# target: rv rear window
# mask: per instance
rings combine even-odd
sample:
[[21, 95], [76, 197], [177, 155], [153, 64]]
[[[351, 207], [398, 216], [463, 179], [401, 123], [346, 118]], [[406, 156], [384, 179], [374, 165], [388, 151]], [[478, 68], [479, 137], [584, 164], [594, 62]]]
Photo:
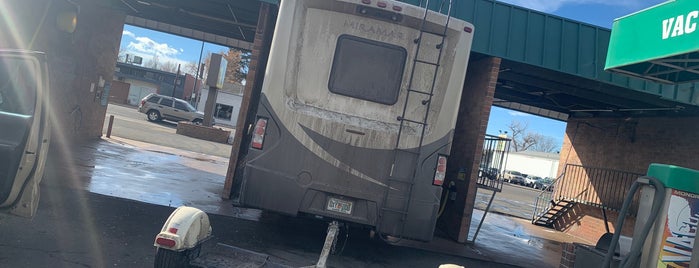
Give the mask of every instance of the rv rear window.
[[400, 90], [407, 52], [403, 47], [348, 35], [341, 35], [338, 39], [328, 85], [330, 91], [334, 93], [383, 104], [392, 105], [396, 103]]

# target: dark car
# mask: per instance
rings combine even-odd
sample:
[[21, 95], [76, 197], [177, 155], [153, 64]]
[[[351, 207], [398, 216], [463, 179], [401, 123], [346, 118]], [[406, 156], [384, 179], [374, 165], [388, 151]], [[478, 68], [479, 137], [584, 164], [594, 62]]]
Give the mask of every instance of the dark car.
[[553, 186], [554, 179], [549, 177], [545, 177], [547, 178], [540, 179], [535, 181], [533, 185], [533, 188], [538, 189], [546, 189], [552, 192], [553, 188], [552, 184]]

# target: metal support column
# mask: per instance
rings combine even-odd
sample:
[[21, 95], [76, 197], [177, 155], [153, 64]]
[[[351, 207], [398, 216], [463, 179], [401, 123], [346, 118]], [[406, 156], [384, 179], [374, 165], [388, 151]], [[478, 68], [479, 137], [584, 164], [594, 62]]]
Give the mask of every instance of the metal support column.
[[481, 228], [485, 218], [491, 206], [497, 191], [493, 190], [490, 199], [477, 228], [476, 232], [475, 232], [473, 237], [471, 241], [467, 240], [466, 242], [471, 244], [475, 243], [476, 240], [479, 232]]

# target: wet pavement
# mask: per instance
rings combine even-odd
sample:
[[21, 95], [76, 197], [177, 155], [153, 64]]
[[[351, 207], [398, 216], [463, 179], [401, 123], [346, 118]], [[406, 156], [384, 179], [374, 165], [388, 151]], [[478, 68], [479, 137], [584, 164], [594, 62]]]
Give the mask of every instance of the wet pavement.
[[[73, 163], [54, 166], [55, 171], [73, 178], [62, 185], [79, 192], [86, 190], [90, 193], [132, 200], [174, 208], [181, 205], [193, 206], [212, 214], [244, 220], [244, 224], [237, 224], [236, 228], [214, 227], [214, 234], [230, 244], [264, 252], [296, 265], [309, 262], [316, 258], [324, 237], [325, 223], [313, 220], [309, 222], [299, 219], [267, 214], [258, 210], [236, 208], [227, 200], [221, 198], [228, 159], [118, 138], [97, 141], [81, 147], [65, 160]], [[443, 263], [471, 263], [472, 267], [506, 267], [497, 263], [523, 267], [558, 267], [560, 260], [561, 242], [574, 242], [575, 238], [562, 233], [532, 225], [527, 220], [489, 213], [474, 245], [462, 245], [445, 238], [438, 237], [429, 243], [402, 241], [398, 244], [407, 248], [376, 245], [376, 241], [365, 241], [363, 230], [354, 230], [347, 233], [359, 232], [352, 237], [363, 237], [350, 242], [345, 256], [332, 256], [330, 260], [331, 266], [340, 267], [375, 266], [385, 267], [406, 266], [417, 263], [428, 265]], [[313, 234], [292, 234], [283, 241], [284, 246], [266, 244], [276, 242], [274, 232], [284, 232], [285, 227], [270, 227], [261, 223], [270, 221], [283, 222], [280, 226], [294, 225]], [[243, 228], [272, 228], [271, 233], [265, 231], [244, 239], [228, 238], [248, 235]], [[399, 256], [409, 248], [427, 249], [419, 254], [411, 251], [411, 259]], [[475, 230], [482, 211], [476, 209], [472, 225]], [[391, 256], [395, 254], [395, 259], [385, 259], [376, 253]], [[367, 245], [373, 245], [375, 252], [365, 252]], [[428, 255], [427, 251], [437, 252], [441, 255]], [[268, 227], [253, 227], [255, 222]], [[161, 217], [155, 220], [162, 222], [166, 219]], [[415, 260], [416, 255], [426, 259]], [[465, 257], [469, 259], [454, 258], [453, 256]]]

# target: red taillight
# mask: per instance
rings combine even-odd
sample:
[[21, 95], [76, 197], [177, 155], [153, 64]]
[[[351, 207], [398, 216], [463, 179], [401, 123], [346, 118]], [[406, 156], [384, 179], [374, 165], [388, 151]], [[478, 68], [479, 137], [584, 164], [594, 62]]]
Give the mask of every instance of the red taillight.
[[395, 11], [399, 11], [398, 12], [402, 11], [402, 7], [400, 6], [395, 6], [395, 5], [391, 8]]
[[177, 228], [172, 227], [168, 229], [168, 233], [169, 232], [173, 234], [177, 234], [178, 230]]
[[387, 3], [385, 2], [383, 2], [379, 1], [378, 3], [377, 1], [377, 6], [381, 8], [385, 8], [387, 7]]
[[371, 0], [362, 0], [362, 3], [365, 4], [371, 4]]
[[473, 29], [469, 27], [464, 27], [464, 31], [468, 33], [472, 33]]
[[145, 105], [146, 101], [147, 100], [143, 100], [141, 101], [139, 106], [142, 107]]
[[253, 132], [252, 143], [252, 148], [258, 149], [262, 149], [263, 143], [264, 141], [267, 122], [267, 118], [258, 118]]
[[447, 158], [448, 157], [441, 155], [438, 156], [437, 164], [433, 181], [433, 185], [440, 186], [444, 183], [445, 176], [446, 172]]
[[174, 247], [176, 243], [174, 240], [160, 237], [159, 236], [156, 240], [156, 244], [163, 246], [172, 248], [173, 247]]

